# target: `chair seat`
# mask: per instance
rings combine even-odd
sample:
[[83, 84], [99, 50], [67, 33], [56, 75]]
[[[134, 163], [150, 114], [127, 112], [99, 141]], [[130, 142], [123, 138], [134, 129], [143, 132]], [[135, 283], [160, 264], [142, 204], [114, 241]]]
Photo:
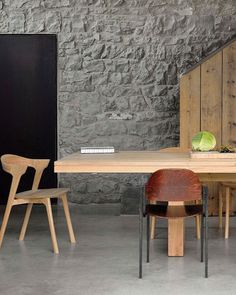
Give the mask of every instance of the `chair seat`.
[[54, 188], [50, 189], [40, 189], [35, 191], [31, 190], [26, 191], [16, 194], [15, 198], [16, 197], [18, 199], [32, 199], [49, 198], [53, 198], [58, 197], [68, 192], [70, 190], [67, 188]]
[[203, 211], [203, 206], [199, 204], [200, 205], [189, 205], [177, 206], [157, 205], [150, 204], [146, 206], [146, 213], [150, 215], [155, 216], [162, 218], [182, 218], [200, 215]]
[[224, 182], [220, 184], [224, 185], [222, 186], [226, 186], [232, 188], [236, 188], [236, 182]]

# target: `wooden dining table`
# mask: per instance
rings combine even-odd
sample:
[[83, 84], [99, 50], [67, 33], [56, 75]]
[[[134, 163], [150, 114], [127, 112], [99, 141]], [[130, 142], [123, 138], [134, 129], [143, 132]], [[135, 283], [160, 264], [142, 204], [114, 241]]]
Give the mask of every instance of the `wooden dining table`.
[[[211, 175], [214, 175], [214, 181], [218, 181], [225, 180], [226, 173], [228, 181], [236, 181], [236, 158], [228, 159], [230, 158], [195, 159], [191, 158], [189, 152], [171, 152], [149, 151], [120, 151], [115, 153], [105, 154], [81, 154], [80, 152], [74, 153], [54, 162], [54, 171], [57, 173], [134, 173], [149, 174], [154, 172], [159, 169], [172, 168], [182, 168], [189, 169], [200, 175], [200, 179], [202, 178], [206, 181], [211, 179]], [[168, 256], [184, 256], [184, 219], [174, 219], [168, 221]]]

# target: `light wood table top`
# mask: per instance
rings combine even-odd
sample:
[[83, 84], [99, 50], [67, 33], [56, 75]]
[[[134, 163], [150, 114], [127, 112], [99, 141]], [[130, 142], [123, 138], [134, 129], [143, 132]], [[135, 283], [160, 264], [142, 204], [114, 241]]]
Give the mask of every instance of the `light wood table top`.
[[198, 173], [236, 173], [236, 159], [194, 159], [190, 158], [189, 153], [173, 152], [143, 151], [123, 151], [111, 154], [81, 154], [80, 152], [74, 153], [55, 162], [54, 165], [54, 171], [57, 173], [152, 173], [158, 169], [167, 168], [186, 168]]

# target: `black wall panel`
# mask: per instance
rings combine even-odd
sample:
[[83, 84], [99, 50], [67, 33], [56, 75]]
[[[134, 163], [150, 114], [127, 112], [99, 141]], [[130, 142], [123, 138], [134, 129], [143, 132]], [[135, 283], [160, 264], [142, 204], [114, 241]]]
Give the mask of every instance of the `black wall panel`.
[[[0, 141], [0, 155], [7, 153], [12, 153], [28, 157], [37, 158], [47, 158], [51, 159], [50, 166], [45, 172], [40, 187], [56, 187], [57, 183], [56, 175], [53, 172], [53, 162], [56, 158], [57, 152], [57, 42], [56, 35], [0, 35]], [[0, 204], [6, 203], [10, 185], [11, 177], [0, 168]], [[32, 171], [29, 170], [22, 180], [21, 190], [29, 189], [32, 183]]]

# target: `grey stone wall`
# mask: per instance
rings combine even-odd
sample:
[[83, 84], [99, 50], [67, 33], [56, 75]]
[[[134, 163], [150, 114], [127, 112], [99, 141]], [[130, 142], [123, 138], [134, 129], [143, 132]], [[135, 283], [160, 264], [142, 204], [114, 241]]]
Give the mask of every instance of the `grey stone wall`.
[[[80, 146], [93, 145], [112, 145], [119, 150], [154, 150], [179, 144], [179, 104], [178, 81], [180, 74], [203, 57], [229, 40], [236, 32], [236, 0], [230, 0], [76, 0], [6, 0], [0, 2], [0, 33], [53, 33], [58, 35], [58, 105], [59, 111], [58, 116], [59, 132], [58, 137], [60, 157], [78, 151]], [[121, 203], [121, 213], [135, 212], [140, 189], [147, 176], [133, 175], [83, 175], [60, 175], [60, 185], [71, 187], [72, 192], [70, 196], [70, 201], [84, 204], [97, 203]]]

